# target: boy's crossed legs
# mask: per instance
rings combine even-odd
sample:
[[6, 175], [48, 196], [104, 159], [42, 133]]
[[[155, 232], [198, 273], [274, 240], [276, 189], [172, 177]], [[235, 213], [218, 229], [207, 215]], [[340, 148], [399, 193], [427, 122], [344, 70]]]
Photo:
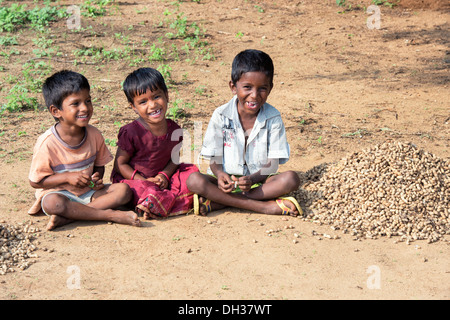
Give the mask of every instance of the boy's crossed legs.
[[[206, 201], [210, 201], [211, 211], [218, 210], [229, 206], [261, 213], [278, 215], [284, 211], [275, 199], [297, 189], [300, 184], [300, 180], [297, 174], [291, 170], [268, 177], [262, 185], [244, 193], [227, 193], [219, 189], [217, 185], [217, 178], [197, 172], [190, 175], [187, 181], [187, 185], [190, 191], [203, 197], [203, 201], [200, 201], [200, 214], [206, 215], [207, 211], [205, 204]], [[281, 200], [283, 205], [289, 209], [288, 213], [293, 216], [297, 216], [299, 213], [294, 203], [287, 199]]]
[[105, 185], [105, 187], [95, 192], [92, 196], [92, 201], [86, 204], [81, 203], [76, 201], [72, 201], [65, 195], [57, 192], [46, 194], [42, 200], [42, 207], [44, 212], [51, 217], [46, 230], [51, 230], [59, 226], [61, 226], [76, 220], [99, 221], [107, 221], [136, 226], [140, 226], [140, 221], [136, 213], [132, 211], [127, 211], [113, 210], [110, 208], [116, 208], [127, 204], [132, 199], [132, 193], [127, 184], [117, 184]]

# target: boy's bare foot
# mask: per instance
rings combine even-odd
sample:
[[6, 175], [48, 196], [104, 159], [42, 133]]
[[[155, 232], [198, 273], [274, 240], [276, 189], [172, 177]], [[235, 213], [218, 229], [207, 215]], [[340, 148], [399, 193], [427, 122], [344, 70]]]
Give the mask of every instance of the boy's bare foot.
[[68, 219], [64, 217], [56, 215], [51, 215], [48, 223], [46, 229], [48, 231], [55, 229], [57, 227], [65, 225], [74, 221], [75, 220]]
[[134, 226], [139, 227], [141, 226], [141, 222], [137, 214], [133, 211], [114, 211], [114, 215], [112, 217], [111, 221], [116, 223]]
[[[132, 211], [119, 211], [111, 210], [111, 217], [110, 221], [116, 223], [134, 226], [139, 227], [141, 226], [141, 222], [138, 217], [136, 213]], [[50, 220], [47, 225], [46, 229], [49, 231], [72, 222], [76, 220], [68, 219], [64, 217], [56, 215], [51, 215]]]

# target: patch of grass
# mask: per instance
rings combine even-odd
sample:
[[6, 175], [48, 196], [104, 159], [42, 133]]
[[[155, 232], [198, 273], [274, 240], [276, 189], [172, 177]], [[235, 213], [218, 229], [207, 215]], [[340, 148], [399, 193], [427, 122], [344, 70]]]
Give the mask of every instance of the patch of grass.
[[[168, 23], [168, 27], [174, 31], [172, 32], [168, 32], [164, 35], [171, 40], [180, 39], [185, 41], [185, 45], [181, 49], [187, 54], [189, 54], [191, 49], [194, 49], [195, 53], [199, 56], [201, 56], [203, 60], [213, 60], [215, 59], [212, 48], [207, 47], [208, 43], [205, 39], [205, 33], [203, 29], [196, 23], [188, 23], [187, 18], [182, 11], [181, 13], [177, 13], [175, 18], [171, 19], [166, 19], [166, 23]], [[164, 15], [170, 15], [173, 13], [166, 11]]]
[[86, 0], [81, 6], [81, 14], [86, 17], [94, 17], [103, 16], [107, 14], [107, 6], [114, 2], [114, 0]]
[[[180, 11], [181, 0], [175, 10], [166, 10], [160, 25], [155, 28], [156, 38], [144, 39], [131, 29], [139, 29], [138, 22], [128, 28], [119, 30], [114, 28], [109, 31], [94, 33], [93, 26], [85, 24], [93, 17], [111, 14], [115, 4], [115, 0], [84, 0], [79, 2], [80, 11], [83, 16], [84, 28], [62, 32], [61, 36], [54, 35], [54, 29], [66, 28], [57, 25], [49, 29], [51, 23], [70, 16], [65, 5], [47, 0], [36, 1], [26, 4], [18, 2], [0, 0], [0, 31], [12, 34], [0, 34], [0, 71], [9, 71], [9, 64], [14, 65], [16, 72], [1, 72], [2, 98], [0, 105], [0, 115], [6, 111], [15, 112], [38, 109], [41, 89], [44, 80], [52, 71], [52, 60], [59, 62], [66, 61], [75, 65], [86, 64], [102, 70], [107, 69], [112, 61], [125, 61], [131, 66], [139, 67], [148, 63], [156, 62], [157, 68], [163, 75], [168, 85], [175, 89], [179, 83], [174, 81], [171, 62], [184, 60], [193, 64], [198, 60], [215, 60], [214, 53], [208, 42], [203, 27], [198, 23], [190, 21], [187, 15]], [[68, 37], [79, 38], [81, 34], [88, 36], [110, 37], [116, 46], [108, 46], [101, 42], [94, 42], [85, 47], [63, 51], [58, 47], [61, 37], [66, 41]], [[176, 98], [168, 112], [168, 118], [179, 119], [187, 116], [187, 110], [195, 107], [192, 103]], [[21, 37], [28, 29], [39, 30], [31, 38]], [[20, 47], [20, 51], [13, 47], [25, 41], [31, 44], [26, 48]], [[204, 88], [198, 87], [196, 93], [204, 96]], [[110, 144], [115, 145], [111, 139]]]
[[253, 6], [256, 8], [259, 13], [264, 13], [265, 12], [264, 8], [260, 7], [262, 6], [257, 5]]
[[371, 133], [368, 130], [364, 129], [358, 129], [357, 131], [350, 133], [346, 133], [342, 134], [342, 137], [346, 138], [350, 137], [357, 137], [361, 138], [366, 135], [368, 135]]
[[158, 66], [157, 69], [162, 75], [166, 82], [169, 84], [173, 82], [171, 77], [171, 73], [172, 69], [168, 64], [162, 64]]
[[115, 139], [105, 139], [105, 144], [106, 144], [112, 147], [116, 147], [117, 145], [117, 140]]
[[25, 109], [38, 109], [38, 102], [37, 98], [29, 95], [30, 91], [24, 83], [20, 82], [12, 87], [9, 91], [9, 93], [6, 97], [7, 102], [0, 107], [0, 115], [6, 110], [12, 112], [16, 112]]
[[347, 0], [336, 0], [336, 4], [340, 7], [343, 8], [343, 11], [338, 11], [338, 13], [345, 13], [346, 11], [350, 11], [352, 8], [352, 4], [348, 3], [347, 4]]
[[28, 9], [28, 5], [24, 4], [13, 3], [8, 7], [5, 6], [0, 8], [0, 32], [12, 32], [17, 30], [21, 27], [28, 25], [37, 30], [42, 31], [48, 26], [50, 22], [55, 21], [59, 18], [65, 17], [67, 15], [64, 9], [62, 9], [58, 6], [50, 6], [50, 1], [44, 1], [44, 7], [39, 7], [37, 6], [32, 9]]
[[2, 46], [6, 46], [17, 45], [18, 43], [16, 37], [17, 36], [1, 36], [0, 39], [0, 45]]
[[397, 0], [372, 0], [372, 4], [378, 5], [382, 5], [387, 6], [391, 8], [392, 8], [397, 5], [399, 1]]
[[148, 60], [151, 61], [161, 61], [165, 60], [165, 57], [167, 53], [165, 48], [158, 46], [157, 46], [154, 42], [150, 48], [150, 50]]
[[17, 50], [15, 49], [11, 49], [8, 51], [2, 51], [0, 52], [0, 56], [4, 57], [8, 59], [13, 55], [18, 55], [21, 53]]
[[104, 48], [94, 47], [78, 49], [73, 52], [75, 56], [86, 57], [92, 57], [94, 61], [98, 62], [103, 61], [118, 60], [123, 59], [129, 57], [131, 50], [128, 46], [123, 49], [119, 48], [115, 48], [111, 50], [107, 50]]
[[169, 107], [167, 111], [166, 117], [175, 121], [182, 118], [186, 118], [187, 114], [185, 109], [190, 109], [194, 108], [194, 107], [193, 103], [189, 103], [189, 102], [185, 103], [182, 99], [174, 99], [176, 100], [172, 102], [172, 107]]
[[14, 83], [6, 96], [6, 103], [0, 106], [0, 114], [7, 110], [11, 112], [18, 112], [25, 109], [38, 109], [39, 105], [36, 93], [40, 93], [44, 78], [51, 72], [52, 68], [50, 65], [42, 61], [38, 62], [32, 60], [22, 65], [22, 74], [18, 76], [9, 77], [9, 83]]

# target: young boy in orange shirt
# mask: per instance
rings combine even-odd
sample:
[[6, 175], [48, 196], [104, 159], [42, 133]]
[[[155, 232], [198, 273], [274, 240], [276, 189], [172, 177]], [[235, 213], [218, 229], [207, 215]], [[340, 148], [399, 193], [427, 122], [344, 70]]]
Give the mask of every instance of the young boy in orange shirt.
[[54, 74], [46, 80], [43, 86], [43, 93], [45, 101], [50, 113], [56, 119], [57, 123], [39, 137], [35, 146], [29, 176], [30, 185], [36, 189], [36, 201], [30, 209], [28, 214], [35, 214], [42, 211], [51, 218], [46, 229], [50, 230], [75, 220], [86, 220], [107, 221], [136, 226], [140, 225], [137, 214], [131, 211], [111, 210], [126, 204], [131, 200], [132, 194], [127, 184], [118, 184], [104, 185], [102, 181], [106, 164], [114, 159], [105, 144], [104, 139], [99, 130], [88, 124], [93, 112], [89, 81], [81, 74], [71, 71], [64, 70]]

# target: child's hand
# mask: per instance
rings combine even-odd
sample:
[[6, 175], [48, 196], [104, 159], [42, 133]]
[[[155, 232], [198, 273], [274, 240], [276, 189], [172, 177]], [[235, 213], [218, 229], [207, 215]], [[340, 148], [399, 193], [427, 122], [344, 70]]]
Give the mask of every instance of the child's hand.
[[233, 188], [236, 189], [239, 185], [240, 190], [241, 190], [244, 192], [250, 191], [253, 184], [251, 178], [248, 176], [244, 176], [237, 178], [234, 175], [231, 177], [233, 181]]
[[71, 185], [76, 187], [83, 188], [89, 185], [91, 180], [91, 178], [89, 174], [88, 174], [83, 170], [84, 171], [71, 172], [67, 172], [67, 182]]
[[158, 174], [154, 177], [159, 180], [159, 184], [157, 183], [160, 187], [161, 190], [163, 190], [167, 188], [169, 184], [169, 182], [166, 177], [166, 176], [162, 174]]
[[99, 190], [103, 188], [104, 186], [103, 181], [100, 177], [100, 174], [97, 172], [95, 172], [91, 177], [91, 181], [89, 182], [89, 186], [94, 190]]
[[154, 177], [147, 178], [146, 180], [154, 183], [159, 186], [162, 191], [168, 187], [168, 182], [165, 176], [159, 174]]
[[228, 193], [232, 192], [234, 188], [234, 183], [230, 176], [224, 172], [223, 172], [219, 174], [218, 174], [217, 178], [218, 182], [218, 188], [223, 191], [223, 192]]

